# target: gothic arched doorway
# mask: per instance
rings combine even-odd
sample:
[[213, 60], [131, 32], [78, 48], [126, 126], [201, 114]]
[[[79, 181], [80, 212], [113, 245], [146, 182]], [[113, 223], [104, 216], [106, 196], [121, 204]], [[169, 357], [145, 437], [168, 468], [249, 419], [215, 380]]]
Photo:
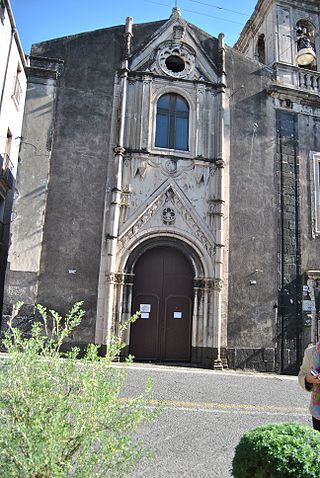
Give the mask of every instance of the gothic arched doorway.
[[130, 342], [130, 351], [138, 360], [181, 361], [189, 361], [191, 357], [191, 336], [192, 318], [193, 284], [194, 273], [190, 263], [183, 253], [175, 248], [167, 246], [161, 246], [147, 250], [138, 260], [134, 268], [133, 311], [141, 311], [141, 317], [131, 325]]

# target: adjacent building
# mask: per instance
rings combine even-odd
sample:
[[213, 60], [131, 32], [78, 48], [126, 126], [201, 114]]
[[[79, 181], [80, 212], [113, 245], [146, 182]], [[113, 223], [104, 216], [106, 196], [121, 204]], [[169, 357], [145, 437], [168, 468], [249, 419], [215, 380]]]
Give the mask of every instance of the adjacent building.
[[133, 353], [137, 360], [178, 362], [182, 361], [210, 367], [255, 368], [259, 370], [290, 372], [297, 370], [305, 344], [318, 339], [320, 223], [319, 180], [320, 144], [320, 74], [319, 57], [320, 2], [313, 0], [260, 0], [234, 48], [226, 46], [222, 33], [217, 39], [184, 20], [176, 7], [168, 20], [136, 25], [129, 16], [124, 25], [34, 44], [31, 51], [26, 105], [4, 305], [5, 315], [17, 299], [25, 301], [23, 315], [33, 318], [35, 302], [64, 311], [74, 301], [84, 299], [87, 315], [71, 341], [81, 346], [91, 341], [105, 346], [121, 322], [138, 310], [141, 317], [128, 329], [124, 354]]
[[0, 43], [1, 47], [0, 64], [0, 183], [0, 303], [2, 307], [4, 281], [8, 252], [10, 222], [15, 180], [16, 176], [21, 138], [21, 133], [26, 90], [27, 86], [26, 73], [27, 61], [22, 49], [9, 0], [0, 0]]

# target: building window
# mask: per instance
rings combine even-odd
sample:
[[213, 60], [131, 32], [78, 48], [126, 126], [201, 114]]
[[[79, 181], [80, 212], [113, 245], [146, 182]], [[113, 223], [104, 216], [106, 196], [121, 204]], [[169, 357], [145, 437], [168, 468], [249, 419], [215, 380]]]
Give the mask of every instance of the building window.
[[157, 104], [156, 127], [155, 146], [157, 147], [180, 150], [187, 151], [188, 149], [189, 112], [188, 104], [184, 98], [176, 94], [167, 94], [160, 97]]
[[14, 85], [13, 90], [12, 97], [17, 107], [19, 106], [21, 98], [22, 91], [21, 84], [21, 70], [22, 72], [20, 65], [18, 65], [16, 75], [14, 79]]

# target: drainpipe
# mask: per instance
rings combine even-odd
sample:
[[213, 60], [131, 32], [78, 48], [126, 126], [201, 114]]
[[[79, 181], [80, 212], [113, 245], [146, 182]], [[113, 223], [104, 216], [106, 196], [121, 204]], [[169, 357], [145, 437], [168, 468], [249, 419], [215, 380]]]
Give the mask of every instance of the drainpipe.
[[122, 187], [122, 181], [123, 159], [125, 152], [124, 143], [125, 121], [125, 116], [127, 101], [127, 90], [129, 67], [128, 59], [130, 54], [133, 18], [127, 16], [125, 28], [125, 43], [123, 59], [121, 63], [120, 78], [120, 92], [121, 102], [119, 110], [119, 129], [117, 141], [117, 145], [114, 149], [115, 157], [114, 156], [115, 168], [115, 185], [112, 190], [112, 194], [110, 210], [110, 232], [106, 235], [107, 245], [107, 272], [106, 303], [103, 335], [102, 339], [109, 345], [112, 331], [114, 301], [114, 297], [116, 278], [116, 256], [120, 218]]
[[213, 365], [215, 369], [222, 369], [221, 348], [222, 320], [222, 302], [223, 270], [224, 224], [224, 169], [225, 165], [224, 124], [225, 98], [226, 83], [225, 66], [225, 49], [224, 36], [221, 32], [219, 35], [219, 44], [218, 51], [220, 59], [220, 83], [217, 97], [218, 105], [219, 130], [218, 135], [218, 152], [216, 162], [217, 169], [216, 172], [216, 188], [215, 201], [216, 205], [215, 228], [216, 252], [215, 257], [214, 301], [214, 315], [217, 326], [217, 357]]
[[19, 53], [24, 69], [28, 66], [27, 63], [25, 55], [20, 40], [17, 30], [11, 7], [9, 0], [4, 0], [5, 6], [7, 10], [11, 25], [12, 30], [12, 34], [14, 35]]
[[8, 69], [12, 49], [13, 39], [15, 39], [16, 45], [18, 49], [19, 54], [24, 70], [26, 69], [27, 65], [26, 59], [21, 44], [14, 19], [9, 1], [5, 0], [4, 2], [5, 8], [5, 14], [7, 13], [10, 21], [11, 29], [11, 34], [9, 46], [7, 55], [6, 64], [3, 83], [1, 92], [0, 103], [0, 112], [2, 111], [2, 107], [5, 88], [7, 79]]

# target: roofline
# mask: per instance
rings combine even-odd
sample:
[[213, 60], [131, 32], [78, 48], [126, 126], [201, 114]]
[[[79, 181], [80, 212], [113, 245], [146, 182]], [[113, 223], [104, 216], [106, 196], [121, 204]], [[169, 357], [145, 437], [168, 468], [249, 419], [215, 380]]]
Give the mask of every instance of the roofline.
[[[234, 48], [242, 52], [246, 49], [248, 41], [248, 33], [253, 31], [256, 32], [260, 26], [261, 22], [259, 23], [256, 21], [259, 17], [264, 15], [269, 9], [273, 5], [279, 5], [280, 1], [272, 0], [258, 0], [255, 8], [251, 16], [245, 25], [240, 34], [239, 38], [235, 44]], [[319, 0], [306, 0], [307, 3], [306, 7], [306, 11], [310, 8], [319, 7]], [[302, 0], [281, 0], [282, 5], [292, 6], [292, 2], [295, 6], [299, 6], [298, 1]]]
[[256, 20], [266, 12], [274, 2], [274, 0], [259, 0], [252, 14], [242, 30], [238, 39], [234, 46], [234, 48], [240, 51], [244, 51], [247, 45], [248, 41], [248, 33], [258, 28], [260, 24], [258, 26]]

